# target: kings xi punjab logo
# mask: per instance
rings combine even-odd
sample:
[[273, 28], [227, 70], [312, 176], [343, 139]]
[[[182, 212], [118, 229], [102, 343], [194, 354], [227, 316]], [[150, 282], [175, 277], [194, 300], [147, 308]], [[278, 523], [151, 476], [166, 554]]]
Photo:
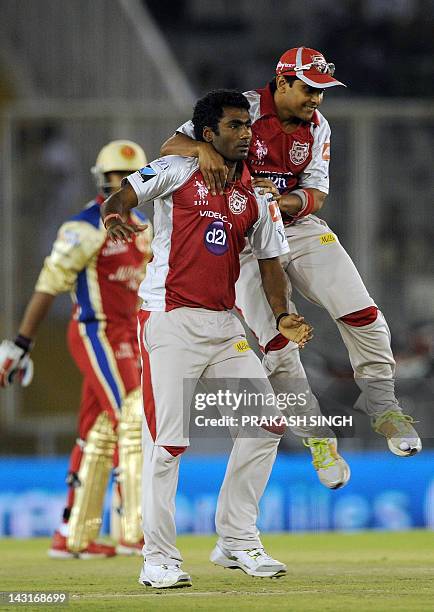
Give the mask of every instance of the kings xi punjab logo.
[[308, 143], [301, 143], [297, 141], [294, 141], [290, 150], [289, 154], [291, 162], [295, 165], [299, 165], [303, 163], [307, 158], [309, 154], [309, 150], [310, 144]]
[[230, 196], [228, 201], [229, 205], [229, 209], [230, 209], [232, 213], [237, 215], [242, 213], [246, 210], [247, 202], [248, 198], [242, 194], [235, 190], [234, 190]]

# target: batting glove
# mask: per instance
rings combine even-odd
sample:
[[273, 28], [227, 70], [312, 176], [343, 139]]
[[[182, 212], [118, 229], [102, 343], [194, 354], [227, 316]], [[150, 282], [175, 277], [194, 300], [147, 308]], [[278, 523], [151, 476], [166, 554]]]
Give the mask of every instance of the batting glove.
[[24, 387], [28, 386], [31, 382], [33, 378], [33, 362], [27, 351], [16, 344], [16, 343], [9, 340], [3, 340], [0, 346], [0, 387], [6, 387], [10, 385], [16, 376], [20, 384]]

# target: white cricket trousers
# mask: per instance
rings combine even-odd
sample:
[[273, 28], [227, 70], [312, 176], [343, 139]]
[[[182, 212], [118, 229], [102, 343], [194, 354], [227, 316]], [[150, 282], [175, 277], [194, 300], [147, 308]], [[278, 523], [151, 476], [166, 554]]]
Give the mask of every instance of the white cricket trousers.
[[[189, 445], [188, 432], [190, 397], [186, 397], [184, 380], [206, 378], [233, 378], [256, 379], [257, 384], [264, 394], [274, 394], [262, 365], [252, 350], [245, 348], [245, 335], [241, 324], [233, 314], [227, 311], [217, 312], [199, 308], [179, 308], [168, 312], [156, 312], [140, 311], [138, 332], [142, 361], [142, 383], [144, 407], [142, 505], [144, 538], [145, 542], [143, 553], [147, 562], [157, 565], [182, 563], [182, 557], [176, 546], [175, 501], [181, 452]], [[216, 527], [221, 542], [226, 548], [239, 550], [261, 546], [256, 524], [259, 502], [269, 478], [281, 436], [258, 427], [255, 438], [236, 436], [217, 504]]]
[[[375, 305], [366, 288], [352, 260], [326, 222], [314, 216], [310, 216], [298, 224], [286, 228], [286, 234], [291, 251], [281, 258], [289, 283], [310, 301], [326, 309], [335, 322], [348, 351], [356, 382], [363, 393], [357, 405], [374, 418], [391, 409], [399, 410], [394, 390], [395, 363], [390, 344], [390, 332], [384, 317], [380, 311], [372, 324], [361, 327], [353, 327], [339, 320], [343, 316]], [[275, 319], [266, 299], [262, 286], [258, 263], [248, 247], [241, 254], [241, 273], [236, 285], [236, 305], [263, 348], [276, 336]], [[307, 394], [308, 400], [304, 407], [298, 406], [291, 410], [292, 414], [311, 416], [321, 414], [318, 401], [310, 389], [296, 343], [289, 342], [283, 349], [270, 351], [264, 356], [263, 364], [276, 394], [303, 391]], [[290, 428], [298, 436], [327, 437], [334, 435], [328, 427]], [[296, 312], [296, 306], [290, 301], [289, 312]]]

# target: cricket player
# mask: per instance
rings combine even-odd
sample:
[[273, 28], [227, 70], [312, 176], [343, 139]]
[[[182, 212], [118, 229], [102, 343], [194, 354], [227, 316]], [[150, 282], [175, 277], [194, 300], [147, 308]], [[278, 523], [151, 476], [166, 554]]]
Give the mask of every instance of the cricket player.
[[[0, 346], [0, 386], [8, 386], [15, 375], [27, 385], [31, 378], [29, 354], [38, 329], [58, 294], [70, 291], [74, 305], [68, 332], [69, 350], [83, 376], [82, 396], [78, 424], [78, 437], [71, 455], [67, 479], [68, 495], [62, 521], [53, 538], [49, 555], [57, 559], [72, 558], [110, 557], [116, 554], [141, 554], [142, 541], [140, 472], [141, 468], [141, 428], [142, 410], [140, 387], [140, 367], [136, 331], [137, 289], [144, 275], [146, 263], [150, 258], [150, 229], [125, 244], [116, 244], [108, 238], [100, 218], [100, 208], [106, 197], [118, 189], [122, 178], [146, 164], [146, 155], [139, 145], [127, 140], [116, 140], [102, 148], [92, 171], [96, 179], [99, 193], [82, 211], [61, 226], [51, 253], [45, 261], [14, 342], [4, 340]], [[120, 540], [116, 548], [95, 542], [101, 526], [104, 497], [113, 466], [115, 466], [116, 488], [120, 498]], [[144, 222], [144, 216], [136, 211], [130, 215], [132, 222]]]
[[[197, 159], [172, 156], [160, 158], [127, 178], [122, 189], [108, 199], [102, 209], [109, 236], [114, 240], [129, 240], [137, 230], [128, 220], [129, 211], [139, 204], [155, 199], [153, 258], [138, 292], [143, 301], [139, 316], [139, 338], [143, 371], [142, 388], [146, 419], [143, 443], [143, 489], [144, 563], [139, 582], [158, 588], [189, 586], [192, 580], [181, 568], [182, 557], [175, 545], [174, 505], [180, 457], [190, 443], [184, 428], [183, 384], [186, 379], [217, 378], [250, 378], [263, 393], [274, 393], [260, 362], [247, 345], [242, 325], [231, 312], [235, 298], [235, 283], [239, 274], [239, 254], [244, 247], [246, 235], [258, 264], [265, 294], [273, 313], [274, 324], [285, 337], [291, 338], [303, 346], [310, 337], [310, 328], [299, 316], [287, 314], [287, 282], [278, 258], [289, 251], [278, 207], [267, 196], [255, 195], [248, 169], [245, 163], [252, 135], [248, 101], [240, 92], [222, 90], [206, 94], [195, 106], [193, 120], [196, 139], [206, 141], [220, 153], [228, 169], [226, 189], [223, 194], [212, 195], [206, 187]], [[283, 428], [257, 428], [256, 437], [236, 437], [218, 502], [216, 525], [220, 540], [210, 556], [213, 562], [224, 567], [239, 568], [253, 576], [277, 576], [287, 571], [285, 565], [273, 559], [264, 551], [256, 525], [259, 501], [268, 480]]]
[[[385, 437], [392, 453], [406, 458], [421, 450], [421, 440], [412, 425], [412, 418], [403, 414], [395, 396], [394, 387], [395, 363], [390, 344], [390, 332], [384, 317], [369, 294], [355, 266], [336, 235], [317, 214], [323, 205], [329, 190], [330, 131], [329, 123], [318, 110], [327, 88], [344, 85], [333, 77], [334, 65], [327, 62], [321, 52], [305, 47], [297, 47], [284, 52], [277, 65], [275, 77], [266, 87], [245, 93], [249, 101], [253, 135], [248, 157], [248, 165], [255, 178], [253, 185], [272, 194], [278, 202], [283, 218], [290, 251], [283, 259], [283, 265], [291, 285], [312, 302], [326, 309], [335, 321], [348, 351], [356, 382], [362, 392], [358, 403], [370, 417], [374, 430]], [[236, 303], [249, 327], [253, 330], [265, 352], [263, 363], [276, 394], [287, 390], [293, 380], [306, 387], [306, 375], [300, 360], [298, 346], [285, 338], [274, 329], [272, 312], [260, 287], [259, 266], [248, 247], [241, 255], [241, 271], [236, 290]], [[162, 154], [190, 155], [197, 158], [208, 189], [213, 193], [222, 192], [226, 179], [226, 170], [222, 156], [206, 142], [195, 141], [192, 123], [187, 121], [162, 147]], [[313, 455], [313, 464], [322, 483], [329, 488], [344, 486], [350, 476], [349, 466], [337, 452], [337, 442], [332, 430], [299, 428], [292, 431], [304, 437]], [[320, 415], [320, 407], [311, 391], [304, 415]], [[291, 303], [291, 312], [296, 312], [295, 305]]]

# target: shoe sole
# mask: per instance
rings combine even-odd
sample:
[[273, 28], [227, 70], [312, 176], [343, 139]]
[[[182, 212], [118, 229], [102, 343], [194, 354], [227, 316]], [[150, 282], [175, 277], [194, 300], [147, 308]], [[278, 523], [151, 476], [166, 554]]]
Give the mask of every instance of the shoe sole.
[[325, 487], [330, 489], [331, 490], [336, 490], [344, 487], [349, 481], [351, 477], [351, 471], [347, 463], [347, 467], [345, 470], [344, 480], [343, 480], [334, 486], [329, 486], [324, 483], [320, 481]]
[[214, 565], [222, 567], [226, 569], [235, 570], [239, 569], [244, 572], [244, 573], [253, 577], [266, 578], [279, 578], [284, 576], [287, 572], [287, 570], [283, 568], [279, 570], [272, 572], [262, 572], [251, 570], [242, 565], [240, 562], [230, 559], [226, 557], [221, 556], [214, 558], [210, 557], [210, 560]]
[[163, 585], [159, 583], [154, 583], [148, 580], [141, 580], [140, 577], [138, 583], [144, 586], [151, 587], [159, 589], [176, 588], [180, 588], [191, 587], [192, 585], [191, 579], [182, 579], [178, 580], [175, 584], [171, 585]]
[[422, 450], [422, 445], [420, 441], [416, 446], [411, 448], [407, 451], [403, 451], [397, 447], [392, 444], [390, 440], [386, 440], [390, 451], [397, 456], [402, 457], [409, 457], [413, 456], [417, 454]]

